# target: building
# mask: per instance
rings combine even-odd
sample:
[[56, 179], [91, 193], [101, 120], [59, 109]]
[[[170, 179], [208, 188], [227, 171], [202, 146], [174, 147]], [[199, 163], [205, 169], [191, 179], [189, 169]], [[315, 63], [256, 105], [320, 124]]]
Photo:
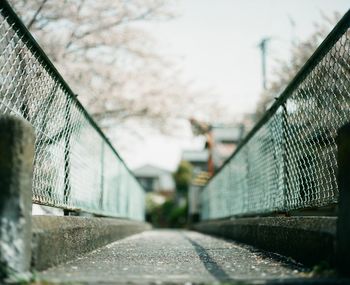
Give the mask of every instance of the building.
[[172, 172], [167, 170], [153, 165], [147, 164], [134, 170], [133, 172], [135, 176], [140, 183], [144, 188], [146, 192], [156, 192], [161, 194], [165, 194], [174, 193], [175, 189], [175, 183], [173, 179]]
[[193, 167], [193, 171], [194, 175], [195, 175], [203, 171], [207, 171], [208, 169], [209, 152], [208, 149], [204, 149], [200, 150], [187, 150], [183, 151], [182, 155], [181, 160], [186, 161], [188, 161]]
[[234, 152], [242, 138], [244, 129], [243, 130], [243, 125], [229, 126], [222, 125], [218, 126], [209, 126], [194, 120], [192, 120], [192, 124], [194, 124], [197, 134], [205, 135], [206, 139], [206, 143], [201, 150], [187, 150], [183, 151], [181, 159], [190, 162], [193, 166], [193, 176], [188, 193], [188, 220], [189, 224], [195, 223], [199, 221], [200, 205], [200, 193], [210, 178], [232, 154]]
[[242, 138], [243, 133], [243, 129], [241, 125], [233, 126], [227, 126], [221, 125], [223, 126], [216, 126], [212, 127], [211, 132], [213, 142], [212, 157], [215, 169], [219, 168], [225, 161], [235, 150]]
[[[187, 150], [183, 151], [181, 159], [189, 162], [193, 165], [194, 171], [194, 175], [204, 171], [211, 173], [215, 172], [230, 156], [235, 150], [242, 138], [243, 134], [243, 129], [242, 125], [230, 126], [221, 125], [219, 126], [210, 126], [205, 134], [207, 139], [205, 144], [202, 149], [198, 150]], [[213, 171], [210, 170], [210, 165], [213, 164]]]

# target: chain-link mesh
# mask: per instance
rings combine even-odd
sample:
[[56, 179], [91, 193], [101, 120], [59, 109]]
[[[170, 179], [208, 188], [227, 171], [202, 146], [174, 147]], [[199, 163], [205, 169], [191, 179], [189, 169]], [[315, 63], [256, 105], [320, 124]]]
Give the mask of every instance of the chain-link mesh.
[[337, 130], [350, 120], [350, 13], [348, 12], [282, 94], [269, 111], [248, 136], [220, 171], [212, 178], [204, 189], [201, 196], [202, 204], [201, 219], [210, 219], [234, 216], [244, 216], [273, 213], [277, 211], [286, 212], [296, 209], [329, 205], [337, 202], [338, 193], [336, 177], [337, 168], [336, 155], [336, 140]]
[[107, 140], [77, 100], [72, 92], [9, 6], [2, 2], [0, 8], [0, 114], [13, 114], [21, 117], [29, 121], [36, 131], [36, 150], [34, 164], [33, 193], [33, 202], [35, 203], [68, 209], [77, 209], [103, 215], [125, 217], [142, 220], [144, 216], [144, 191]]

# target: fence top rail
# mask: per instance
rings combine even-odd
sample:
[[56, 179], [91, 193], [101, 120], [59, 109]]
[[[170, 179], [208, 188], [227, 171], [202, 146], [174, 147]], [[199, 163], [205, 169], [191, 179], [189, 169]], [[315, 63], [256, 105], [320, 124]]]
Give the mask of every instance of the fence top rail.
[[318, 63], [323, 57], [332, 47], [347, 30], [350, 26], [350, 8], [335, 26], [332, 30], [298, 72], [295, 76], [279, 95], [275, 99], [275, 101], [269, 109], [265, 113], [262, 117], [248, 133], [239, 144], [236, 149], [225, 161], [219, 168], [213, 176], [208, 180], [206, 185], [219, 174], [222, 170], [240, 151], [250, 140], [259, 129], [277, 112], [278, 108], [284, 104], [288, 99], [291, 95], [294, 90], [300, 85], [308, 74]]
[[[76, 104], [85, 117], [96, 131], [97, 131], [113, 152], [120, 160], [123, 164], [127, 170], [135, 179], [138, 182], [133, 173], [126, 164], [122, 158], [112, 144], [95, 121], [89, 114], [78, 99], [77, 96], [70, 87], [51, 61], [35, 39], [10, 5], [7, 0], [1, 0], [0, 7], [0, 12], [4, 18], [8, 23], [12, 25], [18, 35], [22, 36], [29, 50], [38, 55], [37, 57], [42, 64], [45, 69], [54, 77], [55, 77], [61, 86], [67, 93]], [[143, 188], [139, 183], [138, 183], [142, 189]]]

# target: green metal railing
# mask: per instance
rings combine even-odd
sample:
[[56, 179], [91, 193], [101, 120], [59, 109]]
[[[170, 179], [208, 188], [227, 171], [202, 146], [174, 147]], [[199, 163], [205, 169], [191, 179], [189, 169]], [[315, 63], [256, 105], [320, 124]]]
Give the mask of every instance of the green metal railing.
[[350, 120], [350, 11], [341, 20], [279, 97], [270, 109], [247, 136], [232, 155], [210, 181], [201, 194], [201, 216], [203, 220], [221, 218], [233, 216], [249, 216], [270, 214], [276, 212], [288, 212], [292, 210], [325, 206], [337, 203], [338, 198], [336, 148], [336, 137], [338, 129]]
[[0, 115], [13, 114], [21, 117], [30, 122], [36, 133], [36, 149], [34, 165], [33, 190], [33, 203], [57, 207], [68, 210], [79, 210], [107, 216], [124, 217], [140, 220], [144, 220], [144, 191], [106, 137], [77, 99], [75, 95], [29, 32], [5, 0], [0, 2]]

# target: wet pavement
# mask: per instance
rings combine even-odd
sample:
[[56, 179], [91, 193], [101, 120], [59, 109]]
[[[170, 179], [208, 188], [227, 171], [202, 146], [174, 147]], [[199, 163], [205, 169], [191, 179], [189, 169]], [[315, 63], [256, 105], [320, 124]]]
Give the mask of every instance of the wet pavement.
[[285, 284], [304, 283], [309, 281], [307, 269], [294, 261], [278, 255], [261, 251], [249, 246], [226, 240], [190, 231], [162, 230], [149, 231], [115, 242], [68, 263], [47, 270], [38, 274], [40, 279], [57, 282], [79, 282], [79, 284], [195, 284], [239, 283], [244, 281], [250, 284]]

